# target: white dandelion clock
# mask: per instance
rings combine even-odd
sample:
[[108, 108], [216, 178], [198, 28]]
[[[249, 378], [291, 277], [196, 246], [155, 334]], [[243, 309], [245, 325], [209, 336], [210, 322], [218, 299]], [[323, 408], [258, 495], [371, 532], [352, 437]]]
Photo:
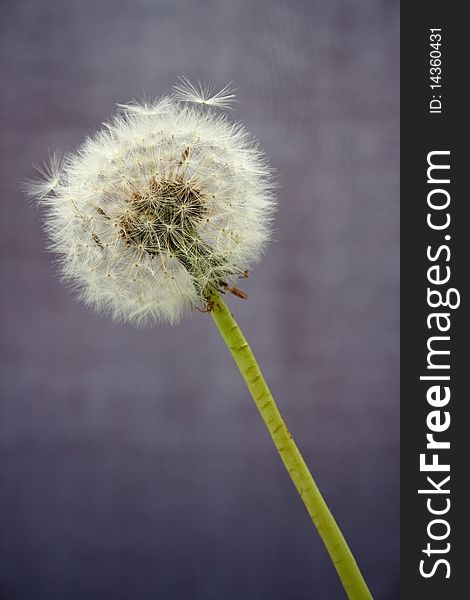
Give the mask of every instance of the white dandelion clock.
[[119, 113], [96, 134], [88, 137], [76, 153], [68, 155], [62, 163], [55, 156], [41, 181], [32, 183], [29, 190], [44, 204], [46, 215], [45, 224], [51, 249], [56, 253], [63, 277], [79, 291], [80, 296], [87, 304], [111, 314], [115, 319], [143, 323], [164, 320], [175, 322], [187, 311], [206, 302], [210, 290], [221, 290], [258, 260], [269, 237], [273, 203], [271, 171], [260, 149], [242, 125], [233, 123], [213, 109], [226, 106], [234, 95], [225, 88], [217, 94], [199, 86], [204, 101], [197, 102], [198, 89], [180, 87], [178, 94], [162, 98], [153, 103], [121, 105]]
[[97, 133], [87, 138], [78, 150], [61, 161], [55, 154], [49, 166], [41, 168], [42, 180], [28, 183], [28, 190], [45, 208], [45, 226], [51, 250], [56, 253], [63, 278], [76, 288], [85, 303], [110, 314], [116, 319], [141, 324], [166, 320], [175, 323], [186, 311], [200, 307], [210, 313], [233, 357], [258, 408], [281, 459], [325, 545], [350, 600], [371, 600], [371, 595], [347, 544], [282, 418], [248, 343], [219, 293], [229, 290], [240, 297], [245, 295], [232, 284], [236, 277], [243, 276], [259, 258], [269, 238], [274, 204], [272, 173], [261, 150], [242, 125], [231, 122], [217, 110], [229, 108], [235, 97], [229, 86], [217, 92], [211, 86], [193, 85], [183, 77], [172, 94], [156, 101], [122, 105], [118, 114]]

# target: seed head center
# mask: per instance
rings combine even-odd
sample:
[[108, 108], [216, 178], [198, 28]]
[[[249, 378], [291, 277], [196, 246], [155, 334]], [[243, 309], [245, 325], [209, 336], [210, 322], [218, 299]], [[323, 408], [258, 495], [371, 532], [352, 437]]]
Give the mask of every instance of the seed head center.
[[153, 181], [145, 191], [133, 193], [128, 202], [128, 208], [122, 216], [119, 222], [120, 235], [128, 245], [136, 246], [151, 255], [159, 254], [162, 250], [177, 255], [197, 236], [196, 229], [206, 212], [205, 202], [202, 193], [181, 178]]

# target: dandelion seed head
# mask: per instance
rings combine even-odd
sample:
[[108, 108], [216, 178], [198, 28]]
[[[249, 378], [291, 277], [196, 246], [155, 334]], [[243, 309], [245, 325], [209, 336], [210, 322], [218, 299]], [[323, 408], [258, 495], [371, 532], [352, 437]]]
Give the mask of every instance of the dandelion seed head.
[[56, 253], [62, 277], [76, 289], [80, 298], [95, 309], [109, 313], [114, 319], [142, 324], [166, 320], [174, 323], [190, 310], [203, 304], [210, 290], [222, 288], [250, 268], [259, 258], [269, 238], [274, 204], [272, 174], [261, 150], [241, 124], [233, 123], [214, 109], [222, 107], [230, 101], [228, 87], [217, 94], [204, 92], [207, 101], [199, 104], [189, 100], [189, 87], [175, 94], [154, 101], [120, 105], [119, 112], [96, 133], [88, 137], [77, 151], [61, 160], [54, 154], [49, 166], [41, 171], [42, 180], [27, 184], [29, 193], [40, 201], [45, 213], [45, 227], [51, 250]]

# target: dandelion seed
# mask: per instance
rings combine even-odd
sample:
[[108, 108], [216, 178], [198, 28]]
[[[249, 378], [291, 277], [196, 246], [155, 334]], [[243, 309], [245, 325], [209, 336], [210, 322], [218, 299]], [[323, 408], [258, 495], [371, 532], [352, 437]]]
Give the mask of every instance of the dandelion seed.
[[63, 160], [58, 152], [54, 152], [51, 156], [49, 162], [42, 165], [35, 165], [36, 171], [40, 174], [40, 178], [26, 181], [23, 187], [29, 197], [41, 200], [46, 197], [59, 185], [60, 175], [64, 159]]
[[215, 91], [215, 85], [211, 83], [206, 84], [202, 84], [198, 81], [196, 85], [193, 84], [184, 76], [179, 77], [180, 83], [173, 86], [174, 94], [174, 98], [179, 101], [192, 103], [204, 106], [227, 110], [232, 108], [232, 104], [236, 102], [235, 90], [231, 88], [229, 83], [216, 93]]

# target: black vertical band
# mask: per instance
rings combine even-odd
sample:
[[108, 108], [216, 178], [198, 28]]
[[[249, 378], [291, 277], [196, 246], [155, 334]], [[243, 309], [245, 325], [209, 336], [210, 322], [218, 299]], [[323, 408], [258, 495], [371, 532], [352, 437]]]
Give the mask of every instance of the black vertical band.
[[464, 377], [470, 372], [469, 327], [465, 328], [465, 314], [468, 309], [468, 289], [470, 250], [467, 215], [470, 199], [465, 183], [470, 173], [468, 163], [470, 154], [466, 139], [470, 133], [465, 87], [468, 76], [468, 33], [462, 7], [456, 3], [430, 1], [423, 3], [402, 3], [401, 26], [401, 324], [402, 361], [401, 376], [401, 486], [401, 598], [408, 600], [457, 599], [470, 595], [466, 587], [467, 569], [464, 564], [467, 496], [464, 490], [467, 478], [469, 453], [464, 441], [470, 434], [464, 431], [468, 423], [465, 416], [469, 395]]

